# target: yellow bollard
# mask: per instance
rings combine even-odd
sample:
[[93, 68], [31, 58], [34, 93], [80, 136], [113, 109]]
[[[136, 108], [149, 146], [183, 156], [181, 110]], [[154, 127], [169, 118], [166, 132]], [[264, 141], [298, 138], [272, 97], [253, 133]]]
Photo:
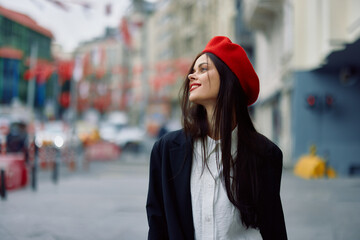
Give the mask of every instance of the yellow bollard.
[[300, 157], [297, 163], [294, 168], [294, 174], [300, 177], [307, 179], [311, 179], [311, 178], [315, 179], [324, 177], [325, 175], [330, 178], [334, 178], [336, 177], [336, 173], [334, 169], [326, 166], [326, 161], [322, 158], [316, 155], [316, 147], [317, 146], [313, 145], [310, 148], [310, 153], [311, 154]]

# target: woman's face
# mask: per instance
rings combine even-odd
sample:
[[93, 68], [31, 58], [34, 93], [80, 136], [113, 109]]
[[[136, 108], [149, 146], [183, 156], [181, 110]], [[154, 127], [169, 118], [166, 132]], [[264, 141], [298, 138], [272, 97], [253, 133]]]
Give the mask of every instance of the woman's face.
[[202, 105], [205, 107], [211, 106], [215, 106], [220, 87], [220, 77], [218, 72], [214, 64], [210, 58], [206, 54], [202, 54], [196, 61], [193, 68], [192, 73], [188, 74], [189, 82], [189, 101], [198, 104]]

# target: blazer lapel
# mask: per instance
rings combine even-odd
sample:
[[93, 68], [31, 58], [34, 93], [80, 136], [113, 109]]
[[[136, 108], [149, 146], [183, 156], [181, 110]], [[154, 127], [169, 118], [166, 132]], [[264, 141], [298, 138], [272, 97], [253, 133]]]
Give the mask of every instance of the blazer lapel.
[[193, 234], [193, 221], [191, 199], [190, 181], [192, 160], [192, 145], [190, 139], [186, 138], [184, 134], [181, 134], [179, 138], [174, 140], [174, 144], [170, 151], [170, 166], [172, 174], [172, 179], [169, 180], [173, 182], [175, 198], [177, 200], [178, 214], [180, 218], [180, 223], [186, 234]]
[[179, 141], [178, 142], [174, 141], [174, 145], [173, 146], [170, 150], [170, 159], [172, 159], [170, 163], [171, 165], [172, 176], [175, 178], [176, 177], [180, 174], [182, 178], [183, 177], [187, 176], [186, 177], [190, 178], [191, 167], [192, 159], [192, 146], [191, 141], [184, 138], [185, 139], [175, 139]]

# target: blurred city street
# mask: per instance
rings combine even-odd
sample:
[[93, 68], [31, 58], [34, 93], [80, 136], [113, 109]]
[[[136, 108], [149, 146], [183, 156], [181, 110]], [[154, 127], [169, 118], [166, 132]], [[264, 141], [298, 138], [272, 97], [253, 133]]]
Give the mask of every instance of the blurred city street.
[[248, 109], [255, 128], [280, 148], [283, 154], [283, 174], [281, 194], [289, 240], [360, 240], [360, 107], [360, 44], [360, 1], [351, 0], [335, 1], [289, 0], [279, 1], [221, 0], [183, 1], [171, 0], [0, 0], [0, 240], [79, 240], [146, 239], [148, 227], [145, 208], [148, 184], [149, 154], [154, 141], [166, 133], [180, 128], [197, 103], [183, 104], [187, 97], [189, 74], [194, 72], [195, 56], [216, 36], [225, 36], [244, 50], [258, 76], [249, 78], [245, 72], [238, 78], [245, 94], [247, 87], [242, 82], [247, 81], [261, 90], [257, 99]]
[[281, 194], [288, 235], [288, 240], [360, 240], [360, 178], [315, 179], [307, 180], [294, 176], [291, 170], [285, 170], [283, 174]]
[[[148, 153], [124, 153], [118, 160], [91, 162], [87, 171], [80, 169], [76, 172], [69, 172], [66, 168], [62, 168], [58, 183], [54, 184], [51, 180], [51, 172], [39, 172], [39, 182], [37, 191], [33, 192], [30, 187], [8, 192], [7, 199], [0, 202], [0, 235], [2, 240], [49, 240], [53, 239], [62, 240], [102, 239], [107, 240], [118, 239], [131, 240], [146, 239], [147, 233], [147, 224], [145, 208], [148, 178]], [[360, 240], [360, 178], [348, 178], [305, 180], [297, 177], [289, 170], [284, 170], [281, 192], [288, 234], [288, 238], [292, 240]]]
[[131, 155], [131, 160], [124, 155], [118, 161], [90, 162], [89, 169], [71, 173], [65, 168], [60, 169], [60, 175], [58, 183], [54, 184], [51, 179], [51, 172], [40, 172], [38, 188], [35, 193], [30, 187], [14, 191], [9, 191], [6, 200], [0, 202], [0, 235], [2, 240], [49, 239], [77, 240], [86, 239], [145, 239], [147, 228], [145, 209], [147, 182], [148, 161], [141, 155]]

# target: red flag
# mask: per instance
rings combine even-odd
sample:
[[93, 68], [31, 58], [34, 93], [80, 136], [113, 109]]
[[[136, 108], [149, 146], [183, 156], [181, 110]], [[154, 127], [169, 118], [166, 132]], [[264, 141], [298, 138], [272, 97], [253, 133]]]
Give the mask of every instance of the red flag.
[[130, 33], [127, 19], [124, 16], [121, 21], [120, 30], [120, 31], [122, 35], [123, 40], [127, 47], [131, 48], [131, 35]]
[[74, 66], [74, 62], [71, 60], [67, 61], [59, 61], [58, 64], [58, 74], [61, 79], [61, 81], [65, 82], [66, 80], [70, 80], [72, 76]]
[[70, 106], [70, 93], [68, 92], [64, 92], [62, 93], [61, 94], [59, 100], [60, 103], [62, 107], [67, 108]]

